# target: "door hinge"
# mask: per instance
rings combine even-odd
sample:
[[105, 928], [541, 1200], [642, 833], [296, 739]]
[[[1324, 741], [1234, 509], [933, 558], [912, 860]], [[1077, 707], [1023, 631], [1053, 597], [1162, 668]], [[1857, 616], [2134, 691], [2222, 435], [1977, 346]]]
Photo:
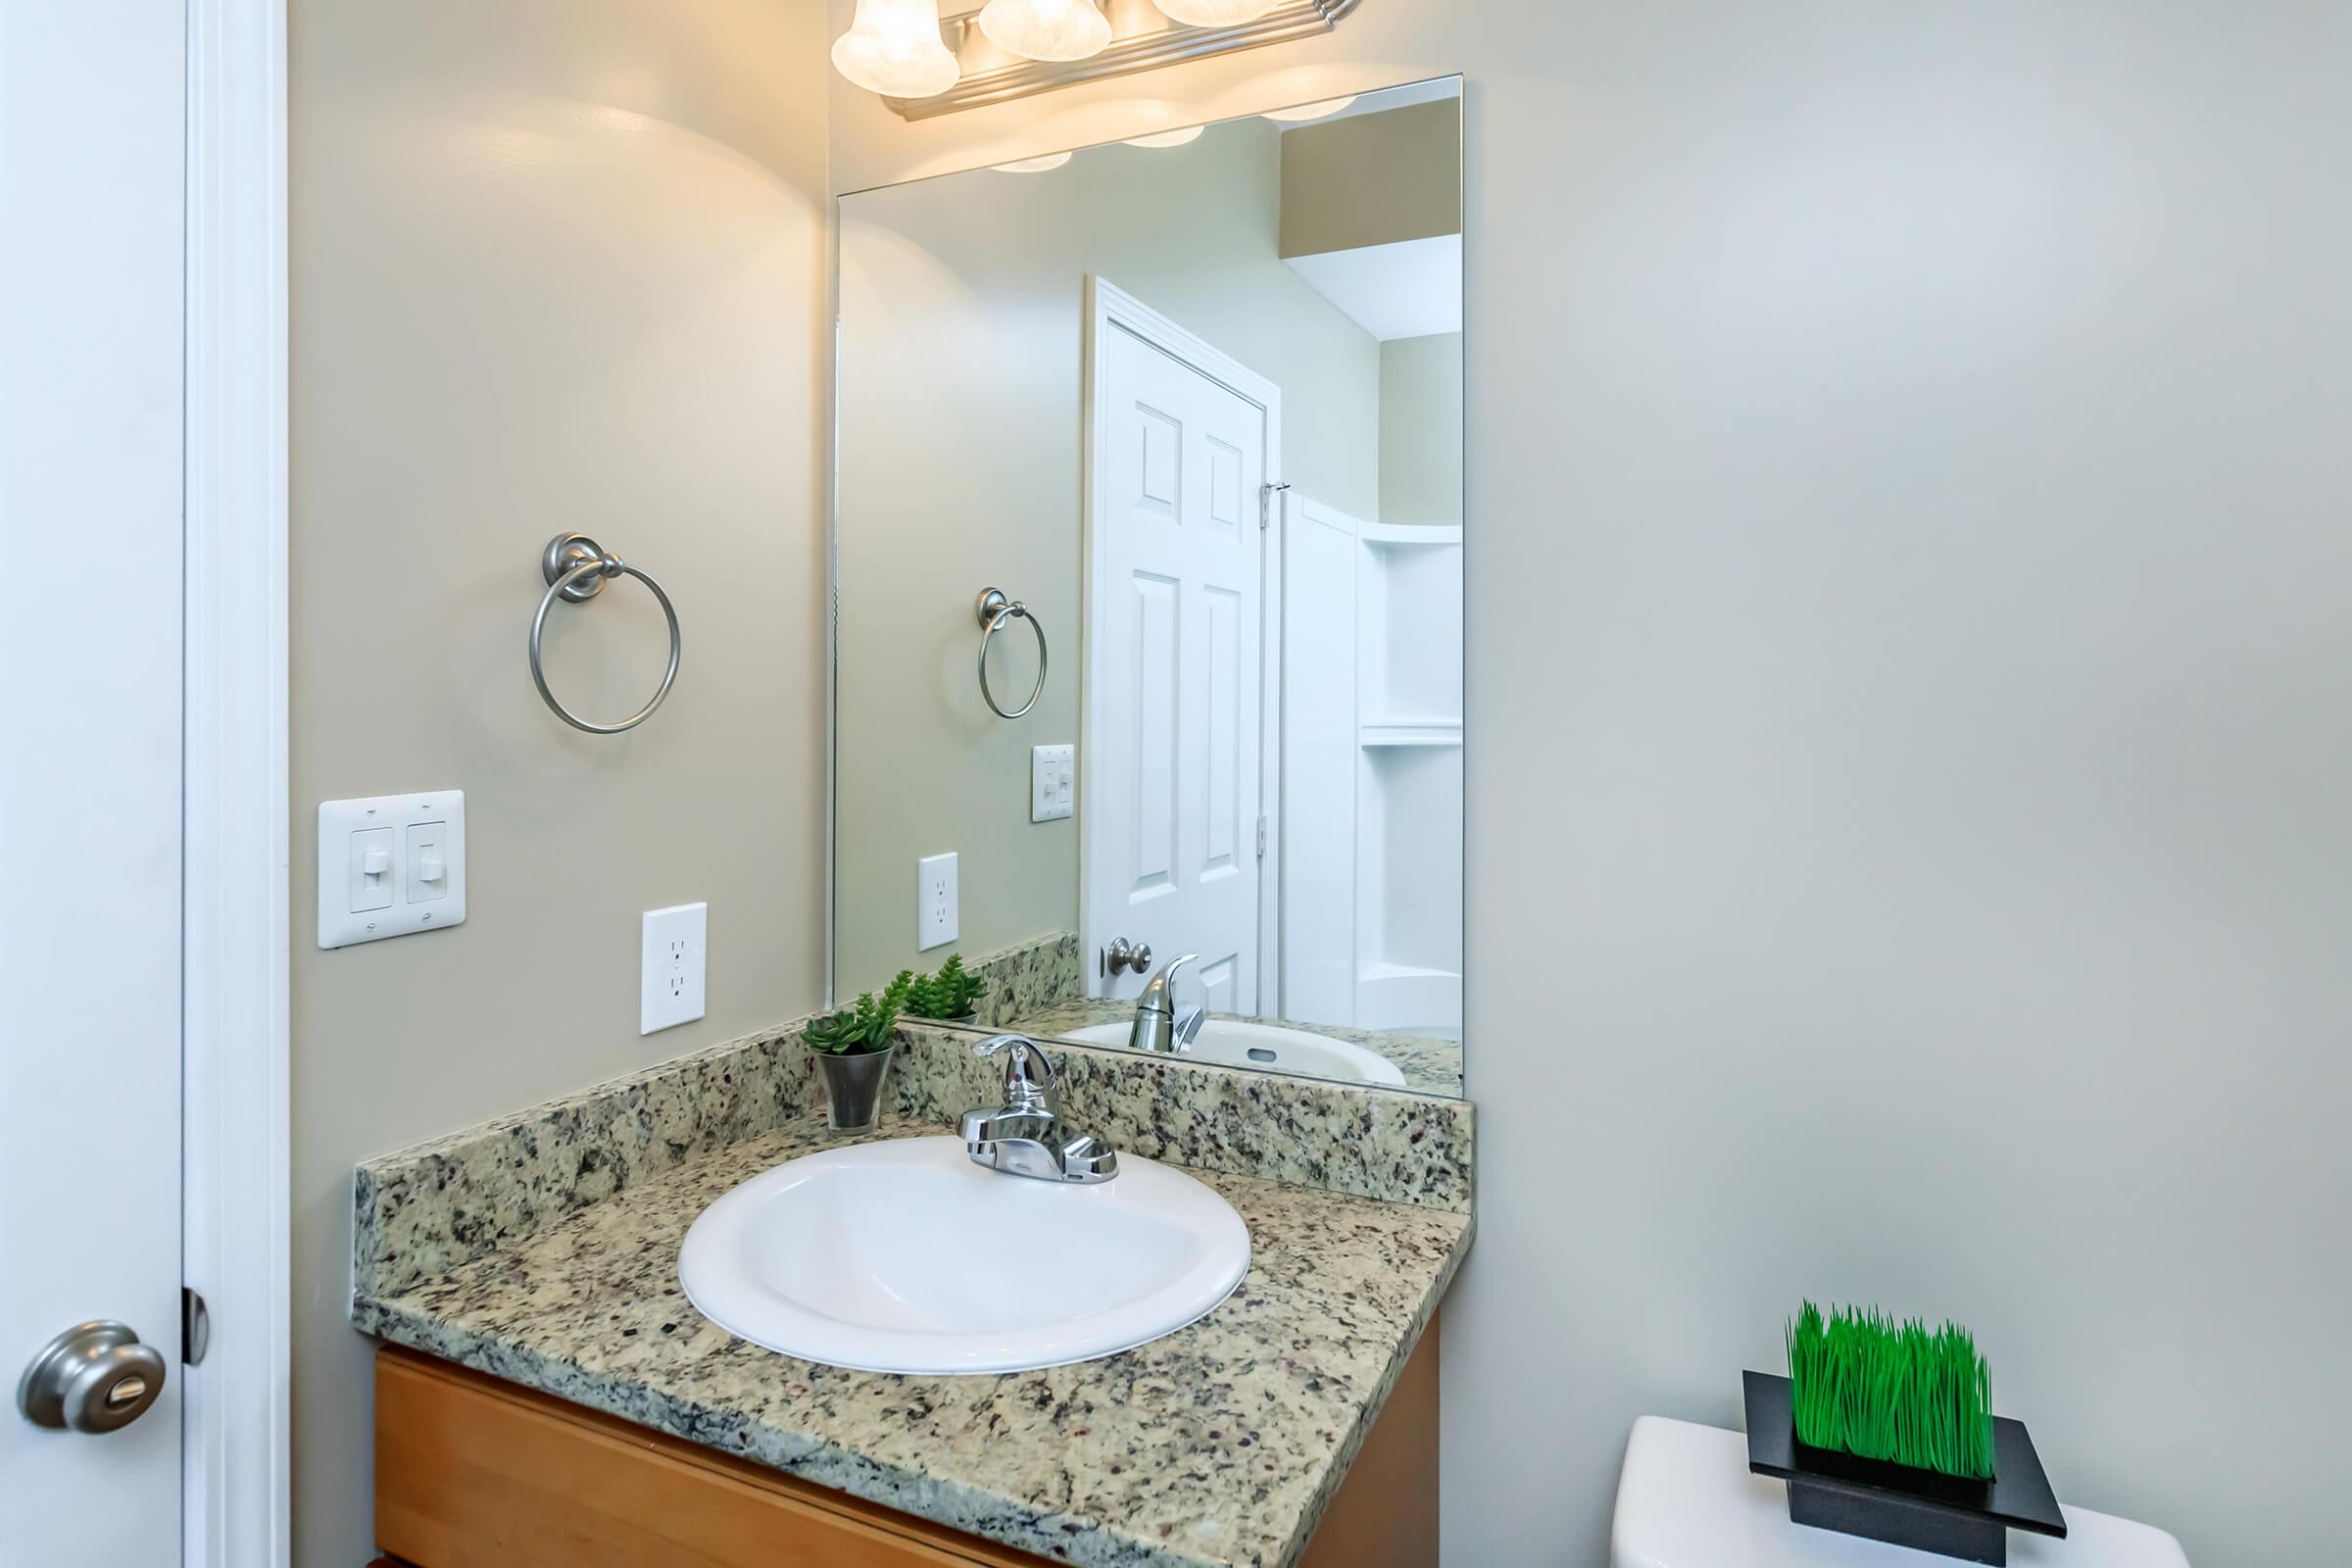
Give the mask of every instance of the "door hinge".
[[1269, 528], [1274, 496], [1278, 493], [1290, 489], [1291, 485], [1287, 482], [1272, 482], [1261, 485], [1260, 526], [1262, 531]]
[[182, 1298], [182, 1362], [190, 1367], [201, 1364], [209, 1348], [211, 1327], [208, 1306], [199, 1292], [183, 1286]]
[[1261, 859], [1266, 857], [1268, 845], [1268, 818], [1261, 814], [1256, 821], [1256, 856]]

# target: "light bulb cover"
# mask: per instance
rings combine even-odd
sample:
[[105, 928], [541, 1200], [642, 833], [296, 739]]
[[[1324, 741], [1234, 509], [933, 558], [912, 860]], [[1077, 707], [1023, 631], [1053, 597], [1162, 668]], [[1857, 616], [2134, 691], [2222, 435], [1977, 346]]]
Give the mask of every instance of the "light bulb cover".
[[1356, 101], [1356, 95], [1348, 95], [1265, 112], [1261, 117], [1267, 120], [1287, 123], [1302, 122], [1323, 119], [1347, 109]]
[[1142, 148], [1156, 149], [1171, 148], [1186, 145], [1200, 138], [1205, 130], [1205, 126], [1196, 125], [1126, 139], [1126, 145]]
[[1224, 26], [1252, 21], [1273, 9], [1280, 0], [1155, 0], [1158, 9], [1175, 22], [1196, 26]]
[[931, 97], [954, 86], [960, 77], [960, 68], [942, 38], [937, 0], [858, 0], [852, 26], [832, 44], [831, 59], [838, 72], [855, 85], [879, 94], [904, 99]]
[[993, 166], [995, 172], [1010, 173], [1032, 173], [1052, 171], [1069, 163], [1073, 155], [1068, 150]]
[[999, 47], [1023, 58], [1042, 61], [1073, 61], [1087, 59], [1101, 52], [1111, 41], [1111, 24], [1094, 0], [989, 0], [979, 14], [978, 24], [983, 34]]

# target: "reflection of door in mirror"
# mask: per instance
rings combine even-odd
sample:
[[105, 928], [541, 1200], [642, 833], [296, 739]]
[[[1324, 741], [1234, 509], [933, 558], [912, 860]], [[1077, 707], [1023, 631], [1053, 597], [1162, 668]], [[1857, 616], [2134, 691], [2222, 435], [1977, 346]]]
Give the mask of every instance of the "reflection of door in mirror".
[[[1269, 455], [1279, 453], [1280, 392], [1212, 347], [1097, 279], [1090, 341], [1090, 390], [1094, 418], [1089, 515], [1088, 726], [1082, 951], [1099, 950], [1120, 935], [1166, 957], [1193, 953], [1200, 1003], [1219, 1013], [1259, 1011], [1262, 942], [1260, 815], [1266, 557], [1262, 520]], [[1095, 995], [1108, 995], [1112, 978], [1097, 974]]]

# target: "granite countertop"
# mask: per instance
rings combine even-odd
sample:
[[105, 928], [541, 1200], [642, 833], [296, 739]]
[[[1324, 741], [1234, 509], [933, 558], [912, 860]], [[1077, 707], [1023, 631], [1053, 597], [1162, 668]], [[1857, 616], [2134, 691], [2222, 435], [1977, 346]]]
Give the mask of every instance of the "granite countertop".
[[[691, 1221], [716, 1197], [760, 1170], [836, 1143], [809, 1120], [760, 1133], [691, 1159], [389, 1296], [355, 1298], [354, 1323], [392, 1341], [975, 1535], [1089, 1568], [1288, 1568], [1297, 1561], [1454, 1273], [1472, 1236], [1469, 1214], [1205, 1170], [1192, 1173], [1229, 1200], [1249, 1226], [1254, 1250], [1243, 1286], [1199, 1323], [1132, 1351], [1076, 1366], [1001, 1376], [914, 1377], [858, 1373], [800, 1361], [754, 1347], [701, 1317], [681, 1295], [675, 1253]], [[880, 1137], [938, 1135], [936, 1125], [886, 1122]]]
[[[1464, 1092], [1464, 1052], [1461, 1042], [1428, 1036], [1212, 1011], [1211, 1018], [1267, 1024], [1359, 1045], [1396, 1065], [1410, 1090], [1458, 1097]], [[1129, 1023], [1136, 1016], [1133, 999], [1066, 997], [1023, 1013], [1017, 1021], [1004, 1026], [1039, 1038], [1056, 1038], [1084, 1028], [1109, 1023]]]

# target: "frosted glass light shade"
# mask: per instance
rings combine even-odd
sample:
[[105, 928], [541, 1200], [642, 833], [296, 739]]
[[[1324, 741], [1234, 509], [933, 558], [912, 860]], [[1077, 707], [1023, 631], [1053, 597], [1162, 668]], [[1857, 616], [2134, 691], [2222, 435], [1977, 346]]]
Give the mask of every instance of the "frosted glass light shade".
[[901, 98], [923, 98], [944, 92], [959, 79], [960, 67], [942, 39], [937, 0], [858, 0], [853, 24], [832, 46], [831, 59], [837, 70], [852, 83], [874, 93]]
[[1112, 31], [1108, 19], [1093, 0], [988, 0], [977, 18], [981, 31], [992, 42], [1013, 54], [1038, 61], [1073, 61], [1093, 57], [1110, 42]]
[[1069, 163], [1073, 155], [1068, 150], [993, 166], [995, 172], [1013, 173], [1032, 173], [1048, 172], [1057, 169]]
[[1280, 0], [1155, 0], [1158, 9], [1174, 21], [1195, 26], [1220, 26], [1252, 21], [1273, 9]]
[[1196, 125], [1179, 129], [1149, 134], [1127, 139], [1126, 145], [1142, 148], [1155, 149], [1170, 148], [1186, 145], [1198, 139], [1203, 134], [1205, 126]]
[[1264, 113], [1262, 118], [1281, 122], [1302, 122], [1321, 119], [1348, 108], [1355, 100], [1355, 94], [1298, 105]]

